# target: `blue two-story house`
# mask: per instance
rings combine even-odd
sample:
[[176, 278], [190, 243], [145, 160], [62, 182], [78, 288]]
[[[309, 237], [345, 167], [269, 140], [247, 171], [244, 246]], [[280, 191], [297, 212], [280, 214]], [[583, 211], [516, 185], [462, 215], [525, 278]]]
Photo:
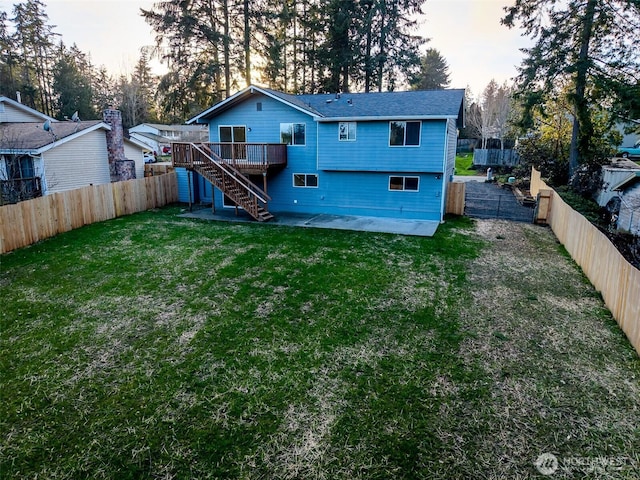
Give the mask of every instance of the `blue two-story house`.
[[179, 200], [210, 203], [216, 208], [241, 206], [257, 220], [267, 220], [279, 212], [368, 216], [443, 221], [447, 186], [453, 176], [458, 129], [463, 125], [464, 90], [409, 91], [405, 92], [292, 95], [252, 85], [186, 121], [190, 124], [208, 124], [210, 142], [203, 144], [173, 144], [173, 160], [179, 177]]

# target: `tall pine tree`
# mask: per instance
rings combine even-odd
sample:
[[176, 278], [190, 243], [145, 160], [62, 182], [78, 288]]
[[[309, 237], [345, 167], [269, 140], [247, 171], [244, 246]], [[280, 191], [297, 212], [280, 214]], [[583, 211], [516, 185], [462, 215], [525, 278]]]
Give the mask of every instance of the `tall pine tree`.
[[76, 111], [79, 117], [86, 120], [96, 118], [96, 113], [93, 104], [92, 79], [91, 81], [92, 68], [86, 56], [74, 45], [68, 49], [61, 41], [53, 68], [53, 76], [52, 91], [54, 98], [55, 115], [58, 119], [71, 118]]
[[418, 90], [425, 90], [444, 89], [448, 87], [450, 83], [449, 72], [449, 67], [445, 58], [441, 55], [439, 51], [430, 47], [420, 59], [420, 71], [415, 75], [411, 81], [411, 88]]
[[28, 105], [49, 115], [54, 113], [52, 90], [52, 69], [55, 49], [54, 38], [57, 34], [53, 32], [54, 26], [48, 24], [48, 17], [45, 11], [45, 5], [39, 0], [28, 0], [24, 3], [14, 5], [14, 16], [12, 20], [15, 26], [14, 45], [19, 59], [17, 63], [19, 74], [19, 82], [23, 100]]
[[568, 79], [572, 85], [569, 95], [574, 117], [569, 166], [571, 176], [575, 173], [580, 165], [598, 163], [606, 160], [606, 153], [594, 144], [594, 125], [592, 119], [592, 110], [600, 104], [607, 104], [618, 107], [620, 116], [628, 116], [638, 112], [639, 94], [640, 46], [640, 0], [569, 0], [562, 2], [551, 0], [516, 0], [513, 6], [505, 8], [506, 14], [502, 22], [510, 27], [521, 25], [527, 35], [535, 39], [535, 46], [524, 51], [525, 55], [519, 74], [519, 91], [524, 101], [525, 122], [531, 119], [533, 110], [542, 104], [546, 96], [553, 92], [559, 80]]

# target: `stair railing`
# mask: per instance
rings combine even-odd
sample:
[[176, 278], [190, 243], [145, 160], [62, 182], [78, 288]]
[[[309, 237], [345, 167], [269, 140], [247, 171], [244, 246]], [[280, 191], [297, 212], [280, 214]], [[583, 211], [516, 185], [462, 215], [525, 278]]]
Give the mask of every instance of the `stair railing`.
[[[265, 209], [271, 197], [265, 192], [254, 184], [244, 175], [226, 162], [214, 152], [205, 144], [196, 145], [192, 143], [191, 146], [195, 155], [191, 155], [191, 163], [193, 168], [204, 170], [207, 164], [213, 164], [220, 171], [221, 177], [221, 189], [226, 195], [231, 193], [229, 187], [236, 185], [240, 187], [249, 197], [246, 201], [232, 194], [229, 196], [255, 218], [259, 220], [259, 201], [263, 203]], [[201, 171], [202, 175], [206, 172]]]

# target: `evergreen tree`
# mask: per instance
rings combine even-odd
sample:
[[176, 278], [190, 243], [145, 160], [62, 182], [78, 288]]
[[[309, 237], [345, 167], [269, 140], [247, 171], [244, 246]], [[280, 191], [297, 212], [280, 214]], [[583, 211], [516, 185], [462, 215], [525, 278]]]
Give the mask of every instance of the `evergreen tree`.
[[48, 17], [45, 11], [45, 5], [39, 0], [28, 0], [24, 3], [14, 5], [14, 16], [12, 20], [15, 26], [14, 45], [19, 59], [18, 63], [20, 87], [24, 103], [49, 115], [53, 115], [53, 100], [51, 92], [52, 76], [52, 67], [55, 47], [53, 39], [56, 35], [53, 31], [54, 26], [48, 25]]
[[[156, 43], [166, 49], [162, 59], [169, 64], [170, 73], [160, 84], [159, 98], [166, 103], [161, 109], [166, 113], [203, 108], [221, 99], [242, 83], [248, 85], [252, 78], [259, 78], [270, 87], [293, 93], [314, 93], [320, 91], [346, 91], [356, 88], [384, 90], [405, 84], [419, 65], [418, 48], [423, 40], [412, 34], [423, 0], [283, 0], [190, 0], [166, 0], [141, 13], [156, 32]], [[174, 87], [168, 81], [169, 77], [180, 82], [182, 86], [192, 88], [181, 101], [175, 94]], [[257, 75], [252, 72], [254, 55], [262, 60]]]
[[128, 128], [146, 122], [157, 120], [154, 103], [153, 92], [156, 88], [157, 80], [151, 72], [146, 52], [143, 51], [135, 67], [133, 75], [129, 78], [121, 76], [118, 86], [120, 101], [118, 108], [122, 111], [123, 127]]
[[112, 77], [108, 73], [105, 67], [103, 66], [94, 70], [91, 76], [91, 83], [93, 95], [93, 107], [97, 114], [101, 114], [107, 107], [113, 107], [117, 105], [116, 99], [118, 96], [116, 83]]
[[0, 11], [0, 95], [4, 95], [11, 98], [15, 98], [16, 91], [19, 89], [19, 83], [17, 77], [17, 63], [18, 59], [16, 55], [16, 47], [13, 38], [9, 32], [7, 23], [8, 17], [6, 12]]
[[524, 101], [524, 124], [531, 124], [534, 108], [543, 102], [546, 94], [552, 93], [557, 82], [567, 77], [572, 85], [569, 97], [572, 106], [573, 124], [570, 153], [569, 169], [572, 176], [581, 164], [597, 164], [607, 160], [593, 142], [595, 138], [592, 110], [597, 109], [600, 104], [607, 104], [616, 107], [620, 116], [628, 116], [638, 111], [640, 58], [640, 0], [569, 0], [565, 2], [557, 2], [553, 0], [516, 0], [513, 6], [505, 8], [506, 14], [502, 21], [509, 27], [521, 25], [527, 34], [536, 40], [535, 46], [524, 50], [525, 56], [519, 75], [519, 91]]
[[91, 75], [92, 67], [85, 55], [74, 45], [68, 50], [61, 41], [58, 48], [57, 59], [53, 67], [52, 93], [54, 97], [55, 116], [59, 119], [71, 118], [76, 111], [79, 117], [86, 120], [96, 118], [96, 113], [93, 106], [93, 95], [91, 81]]
[[411, 87], [416, 90], [433, 90], [444, 89], [448, 87], [450, 83], [449, 72], [449, 67], [445, 58], [441, 55], [439, 51], [433, 48], [429, 48], [420, 60], [420, 70], [416, 76], [411, 80]]

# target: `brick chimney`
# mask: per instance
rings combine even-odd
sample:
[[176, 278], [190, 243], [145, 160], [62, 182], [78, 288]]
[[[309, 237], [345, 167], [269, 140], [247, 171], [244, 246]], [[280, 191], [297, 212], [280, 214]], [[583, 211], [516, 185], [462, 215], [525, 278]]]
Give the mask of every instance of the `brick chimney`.
[[106, 136], [109, 166], [110, 170], [111, 182], [115, 182], [132, 179], [136, 179], [135, 168], [135, 162], [126, 158], [124, 151], [124, 134], [121, 113], [119, 110], [109, 107], [103, 113], [103, 119], [106, 124], [110, 125], [111, 130], [106, 132]]

